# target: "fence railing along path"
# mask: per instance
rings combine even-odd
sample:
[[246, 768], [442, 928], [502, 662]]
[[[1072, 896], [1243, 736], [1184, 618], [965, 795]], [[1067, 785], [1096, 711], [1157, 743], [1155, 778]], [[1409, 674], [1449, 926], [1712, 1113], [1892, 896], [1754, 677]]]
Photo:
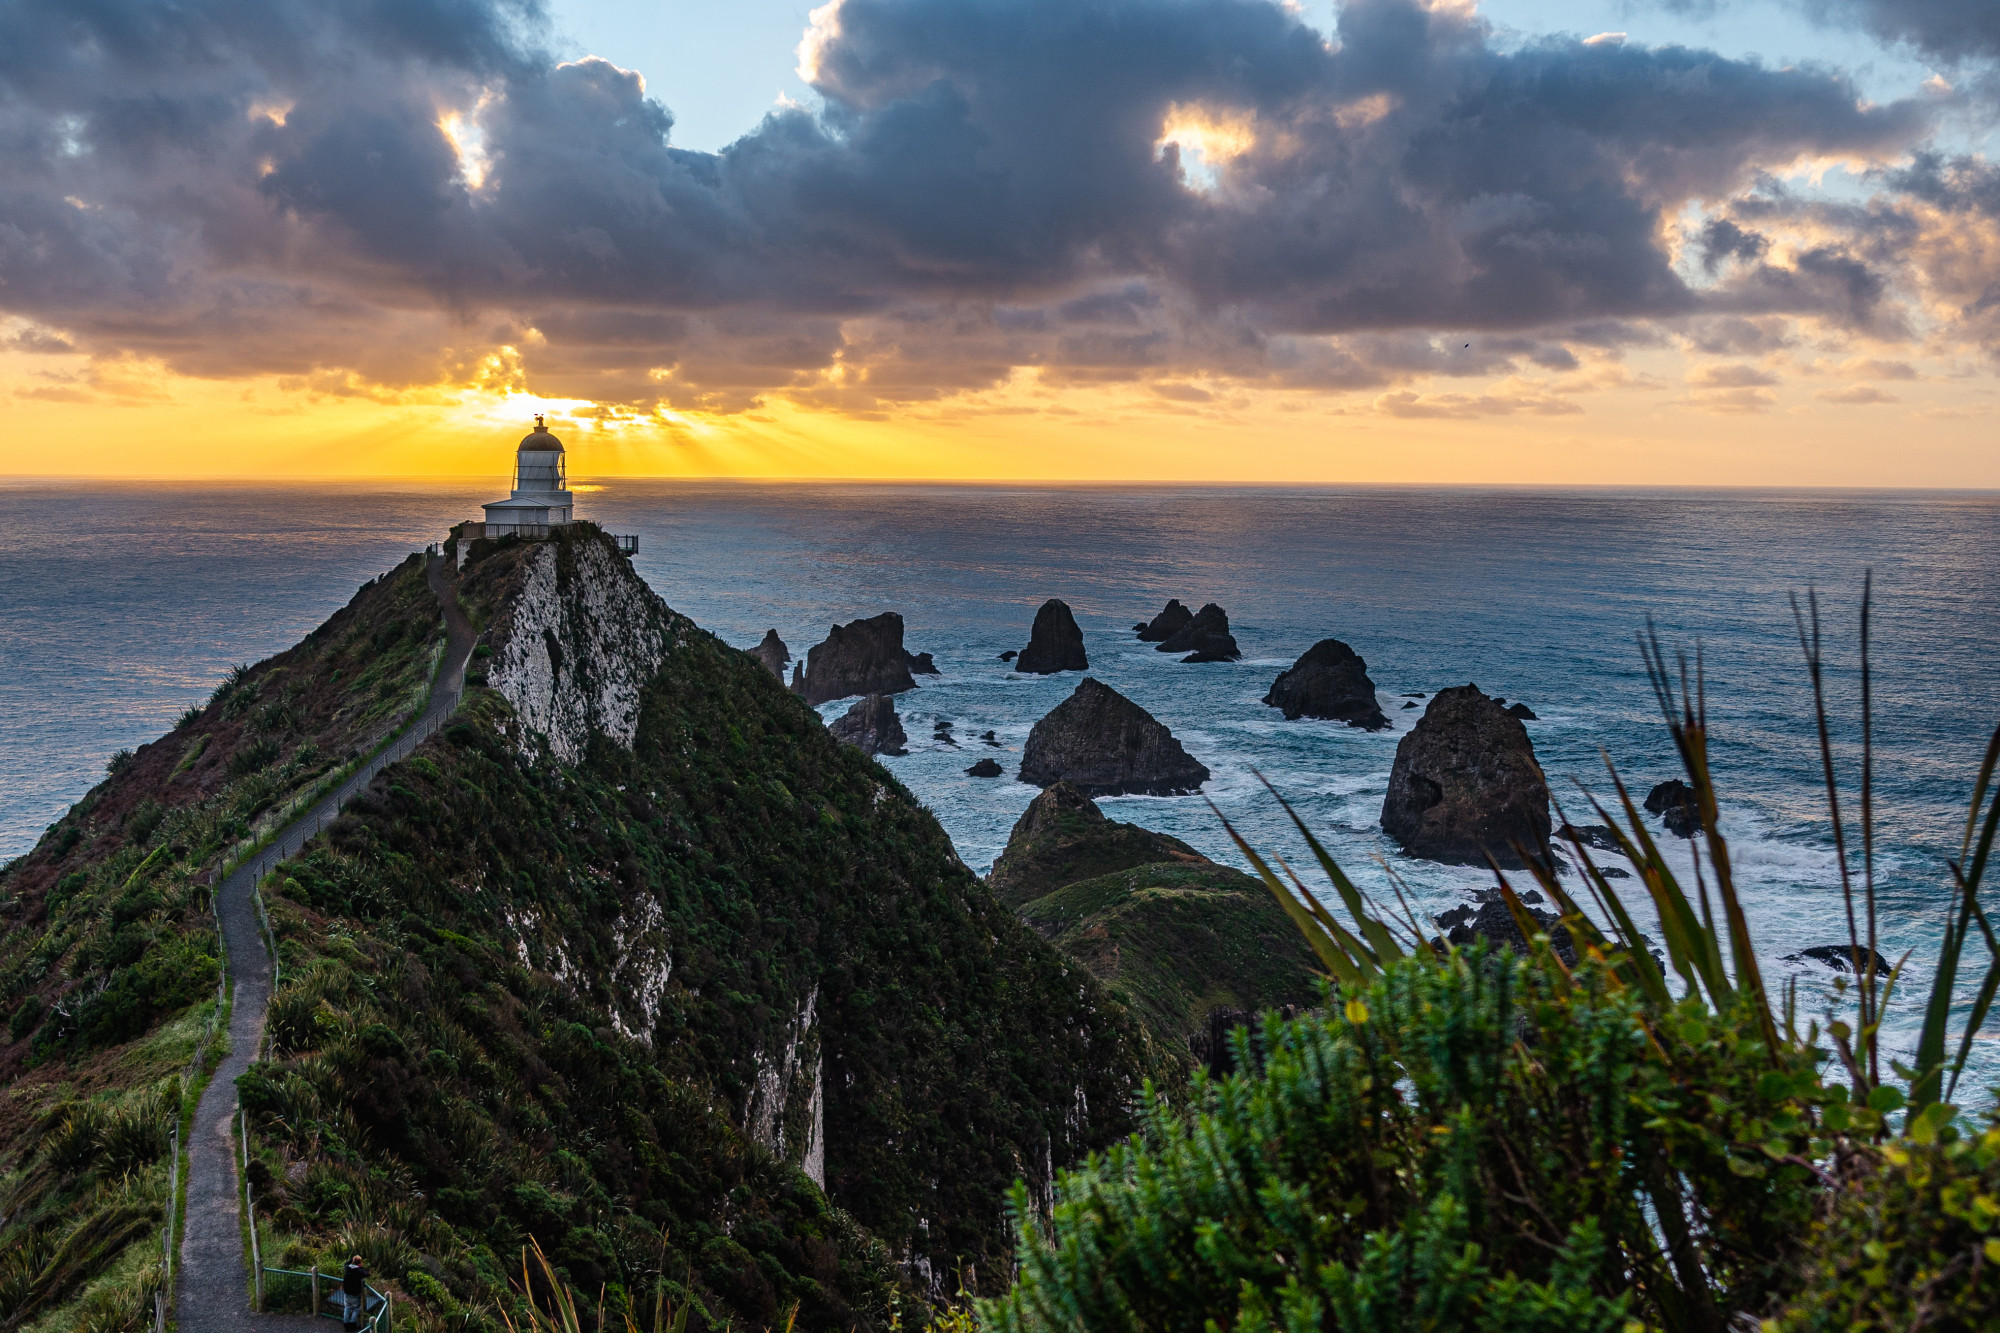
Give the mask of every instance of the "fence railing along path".
[[254, 1318], [251, 1311], [252, 1272], [245, 1253], [246, 1208], [254, 1231], [254, 1208], [231, 1126], [238, 1121], [235, 1083], [260, 1052], [269, 1001], [277, 978], [275, 944], [257, 883], [285, 860], [294, 856], [387, 766], [402, 759], [446, 723], [462, 695], [464, 674], [474, 646], [474, 630], [458, 603], [447, 558], [434, 555], [427, 564], [427, 579], [447, 622], [447, 643], [423, 713], [400, 735], [320, 802], [279, 831], [262, 851], [232, 872], [215, 890], [215, 908], [225, 953], [226, 982], [234, 996], [228, 1031], [228, 1051], [198, 1102], [189, 1139], [185, 1228], [180, 1248], [175, 1301], [180, 1333], [218, 1333], [239, 1328]]

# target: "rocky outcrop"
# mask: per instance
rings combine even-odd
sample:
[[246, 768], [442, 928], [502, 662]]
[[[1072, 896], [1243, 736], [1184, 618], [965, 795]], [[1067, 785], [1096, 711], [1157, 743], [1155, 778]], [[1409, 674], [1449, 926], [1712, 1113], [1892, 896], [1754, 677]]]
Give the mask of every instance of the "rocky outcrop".
[[1412, 855], [1449, 864], [1485, 864], [1489, 854], [1502, 866], [1518, 868], [1523, 864], [1514, 843], [1534, 853], [1546, 845], [1551, 829], [1547, 784], [1524, 726], [1471, 684], [1439, 691], [1413, 729], [1399, 741], [1381, 817], [1382, 828]]
[[1230, 631], [1227, 613], [1216, 603], [1204, 605], [1182, 628], [1157, 645], [1157, 651], [1190, 654], [1182, 661], [1195, 662], [1233, 661], [1240, 657], [1240, 652]]
[[1648, 794], [1643, 807], [1649, 812], [1661, 815], [1667, 831], [1676, 837], [1693, 838], [1702, 831], [1699, 806], [1695, 791], [1688, 783], [1679, 779], [1672, 779], [1656, 785]]
[[518, 572], [518, 589], [485, 634], [492, 651], [487, 682], [507, 698], [520, 725], [514, 737], [525, 753], [534, 751], [543, 737], [554, 757], [568, 764], [582, 759], [592, 733], [603, 733], [629, 749], [638, 728], [642, 693], [679, 637], [670, 616], [607, 541], [582, 534], [572, 540], [539, 543]]
[[1380, 709], [1375, 685], [1367, 674], [1366, 661], [1340, 640], [1328, 638], [1316, 643], [1290, 668], [1277, 677], [1262, 703], [1281, 709], [1287, 721], [1303, 717], [1341, 721], [1350, 726], [1372, 731], [1386, 730], [1392, 725]]
[[1030, 803], [1013, 828], [1006, 847], [987, 878], [989, 886], [1001, 902], [1016, 907], [1071, 883], [1142, 865], [1165, 862], [1208, 864], [1207, 858], [1179, 839], [1107, 818], [1091, 798], [1072, 782], [1060, 781], [1049, 786]]
[[999, 899], [1014, 906], [1028, 926], [1081, 963], [1141, 1017], [1163, 1047], [1187, 1064], [1207, 1063], [1216, 1051], [1208, 1039], [1211, 1014], [1219, 1008], [1233, 1014], [1305, 1006], [1315, 997], [1316, 960], [1287, 916], [1257, 880], [1209, 860], [1178, 839], [1106, 818], [1091, 800], [1069, 783], [1058, 783], [1037, 797], [1020, 819], [988, 882]]
[[892, 694], [916, 688], [903, 642], [904, 622], [900, 614], [889, 612], [832, 628], [828, 638], [808, 651], [803, 686], [805, 700], [813, 706], [853, 695]]
[[746, 650], [782, 681], [785, 676], [785, 668], [792, 660], [788, 647], [773, 629], [768, 630], [762, 641], [754, 648]]
[[[1434, 920], [1444, 933], [1441, 939], [1456, 947], [1466, 950], [1482, 939], [1497, 948], [1502, 947], [1526, 954], [1529, 944], [1498, 890], [1484, 890], [1477, 893], [1474, 905], [1463, 905], [1437, 916]], [[1549, 938], [1554, 951], [1568, 965], [1577, 962], [1574, 944], [1567, 929], [1558, 924], [1559, 916], [1540, 905], [1545, 901], [1538, 891], [1529, 889], [1519, 895], [1526, 912]]]
[[1557, 836], [1566, 841], [1572, 839], [1589, 848], [1623, 855], [1613, 829], [1606, 825], [1594, 825], [1574, 826], [1566, 824], [1557, 831]]
[[906, 663], [912, 675], [942, 675], [934, 662], [932, 652], [912, 653], [905, 652]]
[[1068, 780], [1089, 796], [1132, 794], [1177, 795], [1195, 793], [1210, 776], [1209, 770], [1191, 757], [1167, 728], [1138, 705], [1094, 678], [1085, 678], [1071, 696], [1034, 725], [1023, 752], [1020, 780], [1043, 787]]
[[1051, 598], [1039, 608], [1033, 623], [1030, 642], [1015, 661], [1015, 670], [1032, 674], [1052, 674], [1060, 672], [1088, 670], [1088, 663], [1082, 633], [1066, 603]]
[[852, 706], [847, 713], [830, 725], [829, 730], [836, 739], [854, 746], [869, 755], [885, 754], [895, 756], [906, 755], [907, 738], [892, 699], [885, 695], [871, 694]]
[[1517, 702], [1507, 706], [1505, 711], [1510, 715], [1522, 721], [1530, 721], [1539, 720], [1537, 715], [1527, 704]]
[[1135, 625], [1138, 639], [1148, 642], [1163, 643], [1187, 626], [1194, 615], [1176, 598], [1169, 601], [1160, 613], [1147, 623]]
[[990, 757], [986, 757], [979, 760], [965, 770], [968, 776], [987, 778], [1000, 777], [1004, 775], [1003, 767]]

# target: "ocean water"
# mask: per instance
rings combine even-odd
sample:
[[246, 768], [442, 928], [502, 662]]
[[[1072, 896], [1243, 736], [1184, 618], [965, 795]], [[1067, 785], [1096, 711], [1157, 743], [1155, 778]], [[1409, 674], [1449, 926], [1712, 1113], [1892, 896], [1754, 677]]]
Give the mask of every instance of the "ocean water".
[[[642, 538], [635, 566], [670, 603], [731, 643], [749, 646], [774, 627], [800, 657], [834, 623], [893, 609], [906, 617], [908, 648], [932, 652], [943, 673], [898, 699], [912, 753], [883, 760], [937, 815], [971, 866], [987, 868], [1034, 791], [1010, 778], [1031, 725], [1075, 688], [1076, 676], [1020, 677], [997, 657], [1025, 645], [1035, 607], [1060, 596], [1084, 628], [1093, 673], [1152, 711], [1215, 773], [1205, 794], [1258, 845], [1300, 863], [1305, 850], [1255, 776], [1259, 771], [1293, 801], [1363, 887], [1387, 897], [1387, 862], [1431, 912], [1467, 899], [1490, 875], [1403, 858], [1377, 825], [1397, 739], [1421, 715], [1400, 696], [1470, 681], [1537, 711], [1529, 731], [1557, 798], [1579, 823], [1589, 818], [1583, 788], [1608, 799], [1607, 757], [1639, 792], [1678, 771], [1634, 642], [1650, 617], [1667, 647], [1701, 652], [1726, 831], [1763, 955], [1845, 941], [1835, 855], [1789, 594], [1820, 590], [1838, 753], [1852, 811], [1859, 749], [1856, 631], [1863, 572], [1874, 570], [1877, 868], [1886, 955], [1913, 950], [1905, 994], [1925, 986], [1974, 770], [2000, 711], [2000, 494], [1355, 488], [1314, 490], [613, 482], [579, 496], [580, 514]], [[0, 482], [0, 857], [16, 855], [98, 778], [113, 751], [153, 738], [231, 665], [285, 648], [351, 596], [355, 586], [467, 515], [495, 487], [460, 482], [261, 487]], [[1365, 656], [1396, 730], [1378, 735], [1280, 715], [1259, 702], [1274, 676], [1315, 641], [1340, 637]], [[1236, 664], [1183, 664], [1132, 637], [1169, 597], [1224, 605], [1245, 658]], [[1204, 798], [1112, 799], [1109, 814], [1177, 835], [1221, 860], [1238, 860]], [[1777, 964], [1801, 981], [1808, 1014], [1830, 975], [1813, 964]], [[991, 753], [1010, 777], [974, 780], [962, 770]], [[1914, 1004], [1889, 1022], [1892, 1044], [1914, 1038]], [[957, 746], [934, 740], [936, 719], [949, 720]], [[1978, 1072], [2000, 1079], [2000, 1048]]]

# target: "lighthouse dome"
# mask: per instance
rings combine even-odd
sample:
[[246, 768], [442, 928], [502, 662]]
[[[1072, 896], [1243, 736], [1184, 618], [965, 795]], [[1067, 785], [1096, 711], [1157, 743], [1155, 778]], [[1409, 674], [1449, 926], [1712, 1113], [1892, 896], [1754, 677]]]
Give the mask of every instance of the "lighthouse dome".
[[519, 446], [520, 452], [540, 451], [560, 453], [565, 450], [561, 442], [538, 418], [535, 428], [532, 432], [523, 438]]

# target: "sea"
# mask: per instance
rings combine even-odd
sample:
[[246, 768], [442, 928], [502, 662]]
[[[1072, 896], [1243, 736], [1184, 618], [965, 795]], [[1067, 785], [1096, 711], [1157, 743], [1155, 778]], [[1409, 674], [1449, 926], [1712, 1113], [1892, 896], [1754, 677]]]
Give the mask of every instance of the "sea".
[[[892, 610], [904, 616], [908, 649], [931, 652], [941, 672], [897, 699], [911, 751], [880, 761], [935, 813], [969, 866], [986, 871], [1036, 790], [1011, 778], [1031, 726], [1077, 687], [1077, 675], [1020, 676], [999, 655], [1025, 646], [1036, 607], [1061, 597], [1083, 628], [1092, 673], [1147, 708], [1214, 774], [1201, 796], [1105, 800], [1107, 814], [1178, 836], [1220, 861], [1243, 864], [1220, 820], [1326, 889], [1264, 780], [1291, 802], [1363, 889], [1393, 907], [1392, 874], [1422, 913], [1443, 911], [1492, 886], [1492, 872], [1411, 860], [1381, 834], [1378, 818], [1397, 744], [1436, 689], [1473, 682], [1538, 714], [1527, 726], [1563, 814], [1591, 823], [1590, 798], [1610, 802], [1612, 768], [1638, 793], [1680, 771], [1638, 648], [1649, 630], [1703, 682], [1726, 833], [1755, 939], [1776, 980], [1797, 979], [1802, 1019], [1832, 1003], [1828, 969], [1787, 954], [1846, 940], [1839, 866], [1795, 609], [1818, 599], [1841, 809], [1853, 828], [1860, 772], [1859, 628], [1864, 579], [1873, 576], [1874, 873], [1886, 956], [1910, 958], [1885, 1030], [1892, 1050], [1913, 1046], [1977, 766], [2000, 716], [2000, 493], [1344, 487], [1282, 489], [602, 480], [581, 490], [578, 513], [640, 540], [634, 566], [666, 601], [729, 643], [749, 647], [773, 628], [799, 657], [835, 624]], [[112, 754], [159, 736], [228, 671], [292, 645], [374, 576], [505, 488], [500, 480], [301, 484], [101, 483], [0, 479], [0, 860], [17, 855], [102, 776]], [[1260, 701], [1278, 673], [1327, 636], [1362, 654], [1395, 729], [1377, 734], [1283, 716]], [[1236, 663], [1184, 664], [1133, 635], [1170, 598], [1223, 606], [1244, 656]], [[1970, 1079], [2000, 1082], [2000, 1044], [1981, 1042]], [[1010, 776], [974, 779], [965, 768], [990, 754]], [[1849, 872], [1864, 873], [1855, 833]]]

